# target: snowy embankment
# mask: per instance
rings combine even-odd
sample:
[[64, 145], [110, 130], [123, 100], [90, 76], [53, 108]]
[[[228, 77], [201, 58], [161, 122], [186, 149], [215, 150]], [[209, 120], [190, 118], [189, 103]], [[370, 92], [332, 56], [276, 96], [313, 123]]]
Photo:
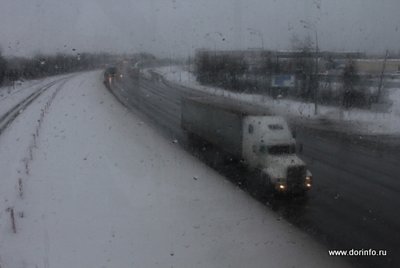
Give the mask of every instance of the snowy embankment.
[[[26, 109], [0, 137], [0, 160], [2, 173], [0, 191], [0, 267], [209, 267], [343, 267], [344, 263], [338, 258], [328, 257], [327, 250], [281, 218], [183, 150], [179, 145], [165, 139], [136, 115], [126, 110], [103, 86], [101, 71], [81, 74], [53, 86]], [[15, 231], [12, 226], [11, 210], [14, 214]]]
[[20, 81], [14, 86], [6, 86], [0, 87], [0, 117], [15, 106], [17, 104], [30, 95], [37, 91], [44, 86], [50, 83], [65, 77], [69, 76], [70, 74], [64, 75], [59, 75], [41, 79], [34, 80]]
[[[378, 135], [382, 134], [387, 135], [400, 135], [400, 89], [388, 89], [390, 98], [393, 104], [389, 113], [379, 112], [375, 112], [367, 110], [357, 109], [344, 110], [339, 107], [332, 106], [318, 105], [318, 114], [315, 115], [313, 103], [307, 103], [294, 100], [282, 99], [275, 100], [267, 96], [257, 94], [239, 93], [234, 93], [220, 88], [200, 85], [192, 73], [188, 72], [183, 66], [167, 66], [154, 69], [154, 71], [162, 75], [168, 80], [181, 84], [187, 87], [217, 95], [236, 99], [241, 101], [253, 103], [265, 106], [278, 114], [286, 116], [290, 119], [299, 121], [311, 124], [315, 127], [327, 127], [325, 123], [329, 122], [329, 127], [338, 131], [345, 131], [350, 133], [368, 135]], [[323, 125], [318, 123], [323, 121]]]

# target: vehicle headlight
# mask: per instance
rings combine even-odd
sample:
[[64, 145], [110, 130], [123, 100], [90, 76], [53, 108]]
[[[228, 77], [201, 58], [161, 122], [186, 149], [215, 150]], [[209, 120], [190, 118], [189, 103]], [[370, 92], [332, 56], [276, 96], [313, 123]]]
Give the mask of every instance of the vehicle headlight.
[[311, 188], [312, 184], [312, 176], [306, 176], [305, 179], [305, 185], [307, 188]]
[[286, 191], [287, 187], [285, 183], [281, 182], [278, 182], [275, 187], [277, 187], [275, 188], [279, 191]]

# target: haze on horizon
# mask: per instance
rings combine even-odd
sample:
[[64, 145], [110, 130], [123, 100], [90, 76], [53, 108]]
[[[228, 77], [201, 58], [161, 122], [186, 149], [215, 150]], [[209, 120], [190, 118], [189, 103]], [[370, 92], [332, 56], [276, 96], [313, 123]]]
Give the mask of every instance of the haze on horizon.
[[317, 32], [320, 50], [347, 51], [354, 51], [383, 54], [385, 50], [400, 51], [400, 15], [400, 1], [396, 0], [338, 0], [334, 1], [324, 0], [156, 0], [68, 0], [3, 0], [0, 9], [0, 45], [4, 55], [30, 56], [36, 53], [51, 53], [99, 52], [124, 53], [149, 52], [159, 56], [188, 56], [198, 48], [221, 49], [238, 49], [259, 48], [285, 50], [291, 47], [290, 41], [294, 35], [304, 38], [307, 34], [313, 38]]

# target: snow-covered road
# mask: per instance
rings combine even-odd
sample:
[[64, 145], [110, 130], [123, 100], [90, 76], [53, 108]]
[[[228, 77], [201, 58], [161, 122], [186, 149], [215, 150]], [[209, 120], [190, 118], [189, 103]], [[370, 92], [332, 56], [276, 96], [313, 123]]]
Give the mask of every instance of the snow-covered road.
[[[75, 76], [66, 81], [55, 84], [19, 115], [0, 137], [0, 166], [1, 170], [0, 187], [0, 267], [7, 267], [227, 267], [342, 267], [346, 265], [342, 260], [328, 256], [327, 250], [311, 240], [308, 236], [278, 217], [266, 207], [256, 201], [175, 144], [160, 135], [138, 115], [128, 112], [102, 85], [102, 72], [94, 71]], [[16, 234], [12, 229], [11, 211], [14, 211]]]
[[60, 75], [49, 77], [44, 79], [36, 80], [32, 80], [26, 81], [18, 85], [14, 86], [8, 86], [0, 87], [0, 117], [7, 112], [24, 99], [36, 92], [42, 88], [55, 82], [67, 77], [71, 76], [71, 73], [66, 75]]

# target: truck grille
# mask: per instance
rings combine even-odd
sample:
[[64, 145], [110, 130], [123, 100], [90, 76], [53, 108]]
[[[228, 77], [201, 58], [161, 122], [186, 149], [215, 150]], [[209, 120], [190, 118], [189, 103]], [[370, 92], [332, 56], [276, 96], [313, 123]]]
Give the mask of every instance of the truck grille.
[[287, 169], [287, 182], [289, 187], [292, 187], [299, 186], [303, 185], [305, 176], [306, 176], [306, 167], [304, 166], [292, 166]]

